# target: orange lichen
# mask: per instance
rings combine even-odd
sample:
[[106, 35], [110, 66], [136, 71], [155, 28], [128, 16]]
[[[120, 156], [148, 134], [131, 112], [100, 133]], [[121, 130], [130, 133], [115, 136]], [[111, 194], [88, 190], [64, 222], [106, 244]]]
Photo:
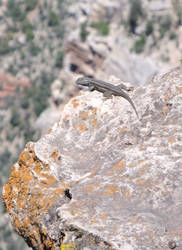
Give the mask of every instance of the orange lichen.
[[78, 100], [76, 99], [72, 99], [72, 104], [74, 108], [77, 108], [79, 105]]
[[112, 168], [112, 170], [122, 170], [123, 171], [126, 164], [126, 161], [124, 160], [121, 161], [115, 164]]
[[85, 132], [87, 129], [86, 125], [83, 123], [82, 123], [78, 125], [78, 130], [79, 128], [80, 132]]
[[178, 237], [182, 238], [182, 230], [175, 230], [173, 231], [168, 231], [167, 234], [174, 237]]
[[120, 130], [121, 133], [127, 130], [127, 127], [123, 126]]
[[182, 87], [176, 86], [176, 90], [179, 92], [182, 92]]
[[91, 219], [90, 222], [95, 224], [99, 221], [97, 219]]
[[103, 220], [105, 223], [107, 220], [107, 216], [104, 214], [100, 214], [99, 216], [101, 220]]
[[31, 157], [29, 153], [27, 152], [22, 152], [19, 157], [19, 161], [22, 162], [20, 161], [24, 162], [28, 161]]
[[[52, 207], [58, 195], [61, 195], [64, 191], [64, 183], [62, 188], [58, 183], [54, 176], [51, 174], [49, 166], [43, 163], [37, 158], [33, 149], [29, 144], [28, 147], [20, 154], [19, 161], [11, 169], [11, 175], [9, 179], [9, 184], [4, 184], [3, 194], [3, 198], [8, 212], [11, 216], [15, 227], [18, 233], [24, 237], [30, 239], [33, 248], [37, 248], [37, 244], [41, 250], [45, 248], [54, 249], [54, 241], [50, 239], [45, 229], [39, 228], [38, 226], [41, 222], [42, 218], [41, 216], [48, 211], [48, 209]], [[57, 156], [56, 154], [53, 154], [53, 158]], [[41, 238], [44, 238], [43, 243], [41, 239]]]
[[169, 139], [169, 143], [173, 143], [177, 140], [173, 137], [172, 137]]
[[98, 122], [96, 118], [97, 108], [93, 108], [92, 111], [91, 119], [91, 123], [93, 127], [94, 128], [98, 128]]
[[56, 181], [55, 177], [54, 176], [47, 173], [42, 173], [41, 172], [40, 177], [44, 177], [43, 181], [42, 179], [40, 179], [40, 183], [43, 183], [47, 185], [47, 187], [49, 187], [53, 185]]
[[58, 153], [54, 151], [51, 155], [51, 156], [53, 159], [57, 159], [59, 156], [59, 154]]
[[129, 167], [133, 167], [131, 168], [136, 167], [142, 163], [146, 161], [147, 160], [140, 160], [136, 162], [129, 165]]
[[[92, 168], [91, 174], [90, 172], [89, 177], [91, 177], [95, 175], [99, 169], [100, 168], [94, 168], [93, 170]], [[98, 183], [97, 182], [97, 184], [98, 184]]]
[[91, 186], [87, 186], [81, 189], [82, 190], [86, 191], [88, 194], [89, 195], [95, 190], [95, 186], [93, 185], [89, 185]]
[[65, 121], [69, 119], [70, 117], [70, 115], [64, 115], [66, 116], [62, 119]]
[[146, 163], [148, 164], [144, 164], [143, 167], [142, 165], [137, 174], [138, 176], [139, 177], [145, 174], [146, 171], [148, 171], [148, 168], [152, 166], [152, 163]]
[[38, 174], [40, 174], [42, 170], [42, 166], [41, 166], [40, 162], [36, 162], [34, 166], [34, 171]]
[[87, 111], [83, 111], [85, 112], [81, 112], [79, 115], [80, 118], [82, 119], [86, 119], [88, 116], [89, 112]]
[[124, 192], [124, 196], [126, 197], [130, 197], [131, 195], [131, 191], [128, 189], [127, 188]]
[[50, 134], [52, 131], [52, 129], [49, 129], [47, 133]]
[[106, 186], [104, 193], [105, 196], [114, 195], [118, 190], [118, 186], [115, 184], [108, 184], [110, 185]]
[[56, 194], [61, 195], [62, 195], [65, 189], [66, 188], [59, 189], [61, 188], [57, 188], [55, 191]]
[[142, 185], [146, 183], [146, 180], [144, 179], [137, 179], [135, 180], [136, 184]]
[[127, 221], [132, 223], [133, 222], [137, 222], [138, 221], [138, 217], [133, 217], [131, 218]]
[[112, 226], [111, 229], [113, 232], [117, 232], [118, 231], [118, 227], [116, 226]]

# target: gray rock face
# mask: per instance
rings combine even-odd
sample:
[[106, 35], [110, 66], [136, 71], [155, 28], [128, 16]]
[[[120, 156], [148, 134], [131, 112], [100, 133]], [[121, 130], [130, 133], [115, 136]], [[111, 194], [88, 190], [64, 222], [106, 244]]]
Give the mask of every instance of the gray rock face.
[[[129, 244], [131, 249], [165, 249], [169, 238], [181, 239], [182, 205], [181, 194], [182, 186], [181, 171], [182, 131], [181, 127], [182, 121], [181, 113], [182, 107], [180, 100], [182, 96], [182, 73], [176, 71], [157, 78], [145, 88], [137, 89], [134, 96], [135, 102], [141, 117], [141, 121], [137, 120], [129, 105], [120, 96], [106, 101], [100, 93], [87, 93], [74, 99], [66, 106], [59, 123], [54, 126], [52, 133], [40, 140], [35, 147], [35, 152], [41, 160], [50, 164], [55, 175], [60, 180], [64, 179], [67, 184], [72, 182], [69, 189], [73, 200], [57, 209], [59, 216], [67, 222], [99, 236], [113, 245], [115, 249], [127, 249], [126, 245]], [[50, 160], [51, 148], [55, 148], [62, 157], [62, 164], [56, 164]]]
[[104, 62], [103, 64], [103, 68], [107, 71], [108, 74], [113, 74], [118, 77], [124, 81], [128, 81], [132, 83], [134, 85], [144, 85], [150, 77], [153, 77], [157, 72], [157, 66], [154, 61], [153, 61], [148, 58], [144, 58], [144, 57], [139, 55], [133, 54], [126, 49], [122, 51], [117, 45], [115, 49], [107, 58]]
[[[27, 190], [28, 197], [35, 194], [35, 187], [43, 196], [36, 212], [39, 223], [33, 225], [39, 228], [34, 231], [40, 232], [43, 228], [47, 235], [45, 239], [51, 239], [51, 245], [57, 246], [58, 242], [64, 247], [69, 245], [78, 249], [114, 249], [134, 250], [143, 249], [149, 250], [166, 249], [175, 244], [182, 249], [182, 232], [181, 228], [182, 222], [182, 200], [181, 196], [182, 188], [182, 114], [182, 68], [177, 68], [162, 76], [157, 76], [145, 86], [137, 88], [133, 93], [129, 93], [135, 104], [140, 117], [139, 121], [126, 100], [115, 96], [107, 100], [100, 92], [87, 92], [70, 100], [63, 110], [60, 121], [54, 125], [51, 132], [40, 139], [37, 143], [28, 146], [32, 148], [26, 156], [21, 156], [19, 163], [15, 165], [13, 173], [17, 179], [18, 171], [22, 179], [21, 168], [28, 158], [26, 171], [31, 170], [25, 182], [18, 181], [22, 186], [17, 197], [13, 196], [14, 203], [9, 209], [10, 215], [16, 214], [15, 205], [21, 195], [21, 190]], [[8, 197], [11, 197], [11, 189], [8, 185], [4, 189], [4, 198], [7, 204]], [[18, 209], [22, 232], [24, 212], [21, 216]], [[35, 202], [33, 198], [29, 199], [31, 211], [36, 208], [30, 203]], [[32, 160], [29, 155], [34, 149], [35, 155]], [[40, 170], [34, 167], [33, 160], [38, 165]], [[46, 194], [50, 203], [44, 203]], [[19, 206], [24, 203], [25, 195]], [[49, 209], [41, 208], [46, 205]], [[26, 210], [26, 216], [30, 213]], [[14, 185], [11, 177], [10, 182]], [[56, 191], [59, 195], [55, 197]], [[47, 172], [42, 174], [42, 170]], [[44, 244], [48, 244], [46, 240]]]

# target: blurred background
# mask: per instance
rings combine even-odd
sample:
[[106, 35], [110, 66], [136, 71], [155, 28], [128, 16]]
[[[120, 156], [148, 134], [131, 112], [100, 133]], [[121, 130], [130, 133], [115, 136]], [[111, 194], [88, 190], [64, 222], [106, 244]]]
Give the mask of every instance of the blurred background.
[[[163, 73], [182, 64], [182, 0], [94, 0], [4, 0], [0, 0], [0, 172], [0, 182], [1, 194], [3, 185], [8, 182], [11, 167], [18, 159], [20, 153], [28, 141], [36, 141], [51, 128], [54, 123], [58, 121], [65, 103], [72, 97], [78, 94], [78, 90], [75, 85], [75, 80], [82, 75], [107, 80], [112, 76], [119, 81], [129, 82], [136, 87], [140, 85], [145, 85], [154, 75]], [[0, 212], [0, 250], [18, 250], [29, 249], [24, 242], [14, 231], [4, 206], [1, 201]]]

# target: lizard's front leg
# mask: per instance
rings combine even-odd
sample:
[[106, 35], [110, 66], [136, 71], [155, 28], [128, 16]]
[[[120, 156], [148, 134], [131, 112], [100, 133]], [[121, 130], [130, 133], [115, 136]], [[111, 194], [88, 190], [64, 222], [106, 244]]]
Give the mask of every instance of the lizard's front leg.
[[111, 98], [112, 96], [112, 92], [111, 92], [107, 90], [108, 91], [105, 91], [103, 92], [103, 96], [107, 98]]
[[93, 84], [89, 84], [89, 91], [94, 91], [95, 89], [94, 85]]

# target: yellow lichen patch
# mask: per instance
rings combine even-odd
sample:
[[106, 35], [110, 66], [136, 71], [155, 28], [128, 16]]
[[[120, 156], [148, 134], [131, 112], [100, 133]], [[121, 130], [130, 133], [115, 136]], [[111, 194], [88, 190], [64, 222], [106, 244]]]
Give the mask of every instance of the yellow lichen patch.
[[173, 143], [177, 140], [173, 137], [172, 137], [169, 139], [169, 143]]
[[25, 151], [24, 151], [20, 154], [19, 159], [20, 162], [24, 162], [28, 161], [31, 157], [29, 153]]
[[55, 191], [56, 194], [61, 195], [62, 195], [65, 189], [65, 188], [60, 189], [62, 188], [57, 188]]
[[57, 159], [59, 156], [59, 155], [55, 150], [51, 155], [51, 156], [53, 159]]
[[14, 218], [14, 224], [16, 229], [18, 229], [18, 231], [22, 229], [20, 228], [23, 227], [23, 222], [25, 221], [20, 221], [17, 215], [15, 213]]
[[82, 123], [78, 125], [78, 130], [79, 128], [80, 132], [85, 132], [87, 129], [86, 125], [83, 123]]
[[[15, 227], [19, 234], [26, 238], [29, 238], [31, 241], [32, 247], [36, 248], [39, 243], [39, 249], [47, 248], [54, 249], [54, 241], [50, 239], [46, 231], [39, 227], [40, 223], [41, 223], [43, 214], [49, 210], [53, 205], [57, 197], [64, 192], [64, 187], [59, 187], [56, 178], [50, 173], [50, 167], [42, 162], [37, 158], [33, 149], [29, 144], [28, 147], [20, 154], [19, 161], [11, 169], [11, 175], [9, 179], [9, 184], [4, 185], [3, 197], [8, 213], [11, 214], [12, 220]], [[39, 238], [45, 238], [43, 243]]]
[[72, 99], [72, 104], [74, 108], [77, 108], [79, 105], [78, 100], [76, 99]]
[[98, 128], [98, 122], [96, 118], [97, 108], [93, 108], [92, 111], [91, 120], [91, 124], [93, 128]]
[[[47, 236], [46, 234], [43, 238], [42, 236], [44, 244], [48, 250], [49, 249], [54, 250], [55, 248], [55, 244], [53, 240], [47, 237]], [[44, 248], [45, 250], [45, 247]]]
[[48, 187], [49, 187], [55, 183], [56, 181], [55, 177], [52, 175], [45, 173], [41, 173], [40, 176], [43, 177], [44, 177], [44, 179], [40, 179], [40, 183], [44, 184]]
[[121, 133], [127, 130], [127, 127], [125, 126], [123, 126], [120, 130]]
[[42, 206], [41, 210], [43, 210], [41, 212], [43, 213], [47, 211], [53, 204], [56, 199], [57, 195], [55, 193], [53, 194], [52, 192], [52, 197], [49, 196], [47, 197], [44, 196], [43, 200], [42, 201]]
[[23, 185], [25, 185], [25, 186], [29, 184], [33, 177], [31, 173], [29, 172], [31, 171], [25, 171], [24, 174], [21, 179]]
[[32, 158], [30, 158], [26, 163], [27, 166], [30, 167], [34, 164], [34, 159]]
[[89, 112], [87, 111], [83, 111], [85, 112], [81, 112], [79, 115], [80, 118], [82, 119], [86, 119], [88, 116]]
[[109, 185], [105, 187], [104, 195], [106, 196], [113, 195], [118, 191], [118, 186], [115, 184], [109, 184]]
[[34, 162], [34, 171], [38, 174], [40, 174], [42, 170], [42, 164], [41, 166], [40, 162], [36, 162], [35, 164]]
[[122, 170], [123, 171], [126, 164], [126, 161], [124, 160], [121, 161], [115, 164], [112, 168], [113, 172], [115, 170], [120, 170], [121, 171]]
[[60, 245], [60, 249], [63, 250], [77, 250], [76, 245], [76, 243], [74, 242], [69, 242], [71, 243], [62, 244]]

